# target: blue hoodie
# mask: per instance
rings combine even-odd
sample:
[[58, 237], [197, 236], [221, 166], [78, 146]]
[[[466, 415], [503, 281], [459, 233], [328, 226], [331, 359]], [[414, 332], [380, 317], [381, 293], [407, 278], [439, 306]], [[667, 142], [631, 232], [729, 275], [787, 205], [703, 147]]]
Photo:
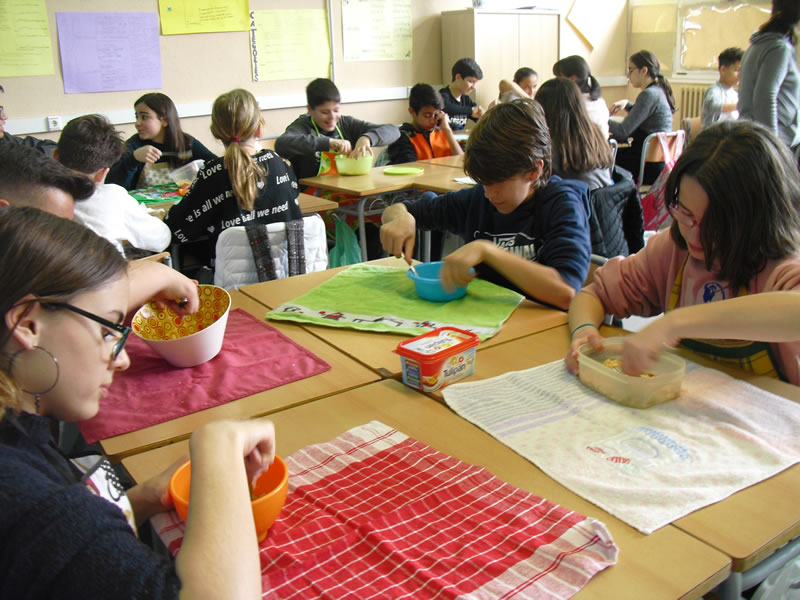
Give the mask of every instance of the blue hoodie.
[[[480, 239], [486, 239], [509, 251], [557, 270], [564, 281], [577, 291], [581, 289], [587, 275], [590, 261], [591, 246], [588, 222], [589, 208], [588, 185], [578, 180], [564, 180], [554, 174], [546, 186], [537, 190], [533, 197], [522, 204], [510, 214], [501, 214], [485, 196], [483, 186], [477, 184], [471, 188], [436, 196], [405, 202], [407, 208], [416, 220], [417, 227], [424, 230], [448, 231], [462, 236], [466, 243]], [[524, 294], [519, 288], [486, 264], [480, 264], [475, 267], [481, 278]]]

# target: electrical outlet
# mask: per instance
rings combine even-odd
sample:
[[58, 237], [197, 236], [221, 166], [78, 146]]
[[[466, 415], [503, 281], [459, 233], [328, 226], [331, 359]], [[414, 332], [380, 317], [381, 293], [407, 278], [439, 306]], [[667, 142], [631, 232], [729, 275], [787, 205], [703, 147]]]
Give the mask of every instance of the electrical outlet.
[[47, 121], [48, 131], [60, 131], [62, 128], [62, 116], [48, 116]]

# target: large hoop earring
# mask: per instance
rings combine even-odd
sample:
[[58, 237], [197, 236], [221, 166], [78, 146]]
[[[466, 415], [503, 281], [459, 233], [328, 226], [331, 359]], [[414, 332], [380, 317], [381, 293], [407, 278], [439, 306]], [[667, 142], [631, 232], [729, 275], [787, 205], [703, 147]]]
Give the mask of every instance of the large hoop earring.
[[[14, 379], [20, 383], [23, 392], [33, 395], [35, 401], [36, 413], [40, 414], [40, 397], [54, 389], [58, 383], [60, 376], [60, 368], [58, 360], [55, 356], [46, 349], [40, 346], [34, 346], [32, 350], [37, 350], [43, 353], [50, 362], [50, 366], [45, 363], [45, 368], [41, 369], [33, 368], [34, 372], [39, 373], [48, 368], [54, 369], [55, 373], [53, 383], [47, 386], [39, 385], [33, 380], [27, 382], [13, 376], [13, 371], [15, 363], [20, 355], [30, 350], [24, 349], [19, 350], [12, 355], [9, 361], [9, 375]], [[42, 389], [25, 389], [27, 388], [44, 388]], [[41, 360], [45, 360], [44, 355]]]

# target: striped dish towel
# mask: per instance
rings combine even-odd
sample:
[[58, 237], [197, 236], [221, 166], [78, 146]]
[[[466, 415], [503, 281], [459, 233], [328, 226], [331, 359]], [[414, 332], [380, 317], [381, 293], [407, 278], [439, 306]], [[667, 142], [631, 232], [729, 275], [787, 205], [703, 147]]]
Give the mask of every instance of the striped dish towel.
[[[374, 422], [349, 430], [332, 441], [303, 448], [286, 459], [290, 470], [289, 495], [281, 515], [260, 547], [264, 598], [415, 598], [570, 598], [582, 588], [594, 574], [615, 563], [618, 551], [604, 524], [513, 487], [480, 468], [447, 456], [381, 423]], [[184, 528], [174, 513], [164, 513], [153, 524], [173, 554], [179, 550]]]

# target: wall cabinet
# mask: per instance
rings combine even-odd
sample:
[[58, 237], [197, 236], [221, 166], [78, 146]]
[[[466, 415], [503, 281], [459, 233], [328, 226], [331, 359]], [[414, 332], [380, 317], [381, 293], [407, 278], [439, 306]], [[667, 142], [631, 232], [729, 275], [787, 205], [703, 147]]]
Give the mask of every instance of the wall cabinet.
[[498, 11], [471, 9], [443, 12], [441, 16], [442, 38], [442, 81], [448, 84], [451, 80], [451, 69], [456, 60], [465, 57], [473, 57], [481, 67], [484, 77], [474, 94], [474, 100], [486, 108], [490, 102], [498, 96], [498, 84], [501, 79], [512, 79], [515, 71], [520, 67], [529, 67], [538, 72], [541, 82], [552, 77], [552, 66], [559, 58], [560, 15], [556, 12], [526, 10]]

